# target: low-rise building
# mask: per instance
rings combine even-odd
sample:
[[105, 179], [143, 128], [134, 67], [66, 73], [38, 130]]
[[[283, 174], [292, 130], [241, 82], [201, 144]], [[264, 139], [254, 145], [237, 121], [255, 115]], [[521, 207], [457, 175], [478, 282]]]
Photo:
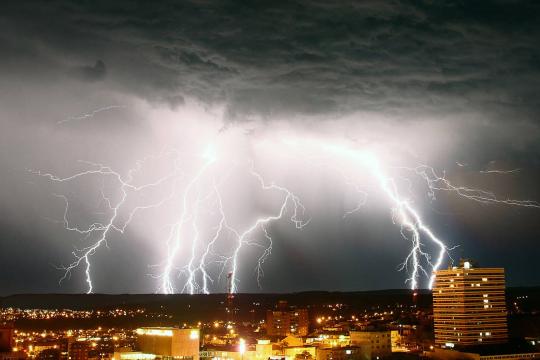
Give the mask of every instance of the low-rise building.
[[371, 345], [371, 353], [373, 358], [383, 358], [387, 356], [391, 355], [392, 351], [391, 340], [391, 333], [388, 329], [383, 331], [351, 331], [350, 334], [351, 345], [355, 346], [359, 346], [367, 344]]
[[366, 343], [358, 346], [335, 347], [323, 348], [318, 348], [316, 352], [316, 360], [372, 360], [371, 345]]
[[199, 329], [183, 329], [168, 327], [147, 327], [145, 328], [140, 328], [136, 330], [137, 336], [137, 341], [139, 349], [142, 353], [153, 354], [163, 357], [173, 357], [177, 359], [195, 360], [199, 360], [200, 334]]

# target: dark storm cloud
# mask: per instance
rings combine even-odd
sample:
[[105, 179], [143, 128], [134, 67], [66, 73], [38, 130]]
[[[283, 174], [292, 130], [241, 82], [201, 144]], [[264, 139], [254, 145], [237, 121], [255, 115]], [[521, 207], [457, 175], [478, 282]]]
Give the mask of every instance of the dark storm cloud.
[[[267, 2], [195, 1], [173, 2], [58, 2], [8, 4], [2, 16], [6, 30], [2, 43], [6, 53], [3, 62], [22, 57], [27, 61], [52, 62], [60, 69], [68, 65], [79, 66], [83, 77], [89, 79], [103, 78], [107, 67], [114, 82], [125, 90], [154, 99], [166, 100], [171, 92], [196, 97], [205, 102], [226, 102], [230, 116], [239, 120], [246, 114], [327, 114], [357, 111], [375, 111], [399, 115], [405, 110], [412, 115], [479, 112], [498, 118], [518, 117], [522, 119], [536, 118], [539, 108], [537, 90], [540, 84], [540, 52], [537, 45], [540, 35], [539, 6], [535, 1], [443, 2], [412, 1], [334, 2], [311, 1]], [[76, 64], [97, 61], [95, 66]]]
[[83, 80], [91, 81], [95, 81], [100, 80], [104, 78], [106, 74], [106, 68], [104, 62], [99, 60], [92, 66], [82, 66], [75, 69], [73, 72]]

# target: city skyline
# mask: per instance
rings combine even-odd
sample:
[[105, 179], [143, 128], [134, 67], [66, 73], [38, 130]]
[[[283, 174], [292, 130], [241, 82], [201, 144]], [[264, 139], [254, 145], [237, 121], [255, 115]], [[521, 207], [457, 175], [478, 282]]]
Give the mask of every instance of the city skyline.
[[472, 3], [455, 1], [436, 4], [420, 1], [365, 2], [361, 3], [298, 1], [283, 3], [188, 2], [161, 1], [152, 5], [131, 2], [79, 3], [61, 0], [46, 4], [35, 1], [6, 3], [0, 16], [0, 132], [2, 181], [0, 198], [0, 296], [21, 293], [281, 293], [314, 290], [344, 291], [432, 287], [433, 271], [445, 269], [463, 258], [473, 258], [483, 267], [506, 268], [506, 286], [539, 286], [540, 278], [534, 259], [540, 257], [540, 116], [539, 4], [529, 1]]

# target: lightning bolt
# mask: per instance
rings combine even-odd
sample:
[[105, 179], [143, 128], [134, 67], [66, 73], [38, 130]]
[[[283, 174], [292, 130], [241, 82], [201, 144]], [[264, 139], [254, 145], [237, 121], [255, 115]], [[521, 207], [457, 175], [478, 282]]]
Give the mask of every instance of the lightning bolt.
[[[421, 264], [420, 257], [424, 258], [429, 265], [432, 273], [438, 269], [441, 265], [447, 252], [447, 247], [425, 224], [417, 210], [414, 209], [410, 201], [400, 195], [394, 180], [384, 173], [377, 158], [372, 153], [358, 151], [339, 146], [322, 144], [319, 146], [335, 155], [348, 158], [356, 165], [366, 169], [379, 185], [381, 189], [393, 205], [393, 218], [399, 225], [401, 230], [400, 232], [403, 238], [411, 241], [412, 245], [411, 251], [406, 258], [400, 269], [406, 269], [408, 263], [412, 261], [412, 268], [410, 277], [405, 281], [410, 283], [410, 287], [415, 290], [418, 286], [419, 273], [421, 272], [430, 277], [429, 287], [431, 288], [434, 278]], [[435, 244], [440, 249], [434, 263], [433, 263], [429, 254], [422, 250], [421, 238], [422, 234]]]
[[[243, 231], [237, 230], [228, 223], [224, 210], [221, 194], [214, 180], [213, 185], [213, 193], [217, 199], [217, 204], [219, 212], [219, 220], [213, 236], [207, 245], [204, 252], [200, 257], [198, 268], [192, 266], [196, 263], [197, 251], [197, 245], [199, 241], [199, 233], [195, 218], [192, 222], [194, 235], [191, 247], [191, 253], [189, 262], [186, 268], [187, 280], [183, 290], [193, 294], [200, 289], [204, 293], [209, 293], [208, 282], [213, 280], [206, 270], [208, 264], [207, 259], [214, 245], [225, 231], [232, 236], [236, 244], [233, 252], [230, 256], [224, 255], [219, 256], [222, 266], [221, 275], [225, 270], [227, 265], [231, 264], [232, 283], [231, 292], [238, 292], [238, 280], [239, 258], [242, 247], [246, 245], [263, 247], [263, 254], [258, 258], [256, 267], [257, 275], [257, 280], [259, 284], [263, 273], [262, 268], [263, 263], [271, 253], [272, 245], [272, 239], [266, 228], [267, 225], [284, 217], [289, 207], [291, 208], [290, 220], [298, 230], [309, 224], [309, 220], [302, 220], [299, 216], [304, 215], [305, 207], [294, 193], [287, 189], [274, 183], [266, 184], [262, 176], [251, 167], [250, 174], [256, 179], [262, 190], [279, 192], [283, 194], [283, 200], [275, 214], [258, 218]], [[269, 244], [265, 246], [251, 239], [257, 231], [261, 230]], [[196, 281], [199, 272], [202, 278], [202, 288]], [[196, 201], [196, 207], [200, 201]]]
[[[414, 172], [425, 181], [429, 190], [428, 193], [431, 198], [435, 200], [435, 193], [441, 191], [450, 192], [469, 200], [485, 204], [497, 204], [523, 207], [540, 208], [540, 203], [536, 201], [528, 200], [504, 199], [498, 198], [496, 194], [481, 189], [471, 188], [464, 186], [454, 186], [444, 175], [439, 175], [432, 167], [425, 165], [421, 165], [414, 168], [404, 168]], [[507, 173], [509, 172], [493, 171], [497, 173]], [[510, 171], [515, 172], [516, 170]]]
[[[184, 225], [189, 221], [190, 213], [190, 198], [192, 191], [204, 175], [217, 160], [214, 149], [210, 146], [205, 155], [205, 163], [187, 185], [182, 198], [182, 208], [179, 220], [172, 228], [167, 243], [167, 256], [165, 266], [162, 275], [162, 291], [166, 294], [171, 294], [175, 292], [171, 275], [177, 254], [179, 252], [182, 239]], [[192, 293], [196, 290], [193, 282], [192, 271], [193, 255], [189, 265], [190, 277], [188, 287]], [[194, 239], [193, 237], [192, 254], [194, 254], [196, 244], [198, 236], [196, 232]], [[197, 233], [196, 221], [194, 221], [194, 228]], [[195, 205], [195, 213], [197, 208]]]
[[122, 109], [127, 107], [123, 105], [109, 105], [111, 106], [107, 106], [93, 110], [90, 112], [68, 118], [57, 122], [58, 125], [73, 121], [85, 120], [91, 118], [100, 113], [103, 112], [115, 109]]
[[[74, 181], [83, 177], [95, 175], [106, 177], [112, 177], [119, 185], [120, 199], [114, 203], [102, 192], [102, 197], [110, 213], [108, 220], [105, 222], [98, 222], [92, 223], [88, 228], [81, 228], [71, 224], [68, 217], [69, 211], [69, 203], [68, 198], [64, 195], [54, 195], [63, 199], [65, 203], [65, 207], [63, 220], [65, 229], [83, 235], [85, 239], [89, 239], [92, 235], [97, 234], [97, 239], [90, 245], [79, 249], [75, 249], [72, 253], [75, 260], [68, 265], [63, 267], [64, 273], [60, 280], [60, 282], [70, 277], [73, 270], [83, 264], [85, 275], [85, 279], [87, 286], [87, 293], [92, 293], [93, 289], [93, 284], [91, 274], [91, 258], [101, 246], [107, 246], [107, 240], [111, 233], [116, 231], [123, 234], [136, 213], [140, 210], [159, 207], [168, 200], [172, 198], [175, 191], [169, 196], [154, 203], [137, 206], [130, 210], [126, 220], [122, 221], [118, 220], [120, 212], [126, 201], [129, 193], [138, 193], [153, 187], [158, 187], [167, 181], [178, 176], [179, 169], [175, 166], [173, 171], [168, 175], [154, 182], [140, 186], [132, 185], [134, 174], [141, 169], [143, 163], [155, 157], [149, 157], [137, 163], [135, 168], [129, 170], [126, 178], [122, 177], [118, 172], [109, 167], [102, 164], [83, 161], [81, 162], [94, 168], [77, 173], [68, 177], [59, 177], [52, 174], [38, 171], [33, 173], [39, 176], [44, 177], [53, 182], [63, 183]], [[160, 155], [160, 157], [172, 155], [170, 153]]]
[[249, 238], [256, 229], [261, 228], [265, 234], [265, 238], [269, 240], [269, 245], [265, 249], [262, 256], [258, 259], [257, 270], [258, 275], [257, 280], [260, 287], [260, 277], [262, 273], [262, 265], [271, 252], [272, 248], [272, 240], [265, 227], [267, 225], [272, 222], [283, 218], [287, 208], [291, 203], [292, 209], [292, 213], [289, 220], [294, 224], [297, 229], [301, 229], [307, 225], [310, 220], [303, 220], [299, 219], [300, 214], [304, 214], [305, 208], [296, 195], [286, 188], [278, 185], [274, 183], [266, 184], [262, 176], [258, 173], [252, 167], [250, 172], [258, 181], [263, 190], [271, 190], [279, 192], [284, 195], [283, 201], [277, 213], [266, 217], [260, 217], [248, 228], [240, 234], [236, 233], [237, 244], [232, 257], [232, 286], [231, 291], [235, 294], [238, 290], [237, 282], [238, 278], [238, 258], [241, 250], [244, 244], [249, 244]]
[[[97, 163], [83, 162], [89, 169], [64, 178], [49, 173], [33, 172], [55, 183], [68, 183], [87, 177], [111, 178], [115, 183], [120, 195], [116, 201], [102, 190], [101, 195], [107, 211], [106, 220], [95, 222], [86, 227], [74, 226], [70, 220], [70, 204], [66, 195], [55, 195], [65, 201], [63, 219], [64, 227], [90, 241], [89, 245], [73, 251], [74, 260], [63, 268], [64, 274], [60, 281], [66, 280], [76, 268], [83, 267], [88, 293], [93, 291], [91, 259], [105, 245], [113, 232], [123, 234], [136, 214], [141, 210], [159, 207], [170, 202], [178, 205], [178, 213], [164, 242], [166, 251], [159, 276], [159, 291], [168, 294], [178, 292], [210, 294], [210, 285], [214, 280], [210, 267], [215, 265], [222, 266], [217, 279], [226, 271], [231, 273], [231, 287], [233, 292], [239, 292], [241, 256], [245, 246], [255, 246], [262, 249], [259, 257], [255, 259], [257, 281], [260, 287], [264, 264], [272, 253], [274, 242], [269, 229], [271, 224], [283, 220], [289, 221], [299, 230], [310, 224], [310, 218], [305, 219], [306, 208], [295, 193], [281, 184], [266, 180], [255, 168], [253, 162], [249, 162], [246, 172], [262, 191], [279, 199], [278, 206], [267, 215], [257, 217], [241, 230], [229, 224], [221, 188], [227, 177], [218, 165], [228, 164], [230, 160], [223, 156], [217, 157], [215, 146], [209, 146], [203, 156], [197, 156], [198, 166], [192, 176], [183, 181], [185, 175], [181, 170], [178, 152], [174, 151], [156, 157], [173, 156], [172, 171], [156, 181], [140, 186], [135, 185], [134, 177], [153, 156], [141, 160], [124, 176], [110, 167]], [[451, 248], [431, 229], [411, 199], [412, 193], [411, 178], [419, 178], [426, 186], [428, 196], [434, 201], [438, 193], [447, 192], [477, 203], [540, 208], [537, 201], [498, 198], [494, 193], [485, 190], [454, 185], [446, 177], [427, 165], [411, 167], [385, 167], [374, 153], [332, 142], [301, 138], [269, 144], [272, 148], [281, 149], [291, 156], [306, 160], [317, 159], [319, 166], [340, 175], [346, 185], [352, 187], [360, 197], [354, 208], [345, 212], [344, 217], [352, 215], [367, 203], [368, 193], [363, 190], [359, 180], [351, 172], [364, 174], [373, 180], [389, 205], [392, 220], [398, 226], [401, 237], [412, 245], [399, 269], [408, 272], [407, 284], [413, 289], [420, 287], [420, 277], [425, 276], [431, 289], [434, 279], [434, 273], [450, 255]], [[162, 187], [169, 182], [172, 187], [169, 194], [151, 203], [129, 207], [127, 199], [149, 189]], [[223, 243], [233, 245], [227, 253], [216, 251], [217, 245]], [[393, 176], [393, 170], [405, 171], [413, 177]], [[176, 286], [179, 276], [186, 276], [183, 285]], [[403, 192], [399, 185], [404, 180], [408, 185]], [[212, 221], [211, 226], [202, 225], [208, 218]], [[427, 251], [427, 244], [436, 251]], [[335, 159], [346, 162], [340, 166]], [[178, 190], [180, 183], [184, 184], [182, 191]]]
[[519, 172], [522, 170], [519, 168], [515, 168], [517, 169], [505, 170], [484, 170], [480, 171], [480, 173], [487, 174], [510, 174]]
[[226, 222], [225, 213], [223, 207], [223, 201], [217, 185], [215, 181], [213, 181], [213, 187], [214, 193], [217, 199], [218, 210], [219, 212], [220, 218], [214, 235], [207, 245], [205, 251], [202, 255], [199, 263], [198, 270], [202, 275], [202, 280], [203, 284], [202, 289], [203, 293], [208, 294], [210, 293], [208, 286], [208, 281], [214, 281], [210, 276], [206, 270], [208, 256], [211, 254], [212, 249], [216, 242], [220, 237], [222, 233], [225, 228], [230, 231], [231, 229]]
[[[428, 288], [432, 288], [435, 277], [434, 273], [440, 268], [450, 250], [443, 240], [436, 235], [425, 222], [419, 212], [410, 200], [401, 195], [394, 179], [386, 173], [375, 155], [369, 152], [352, 149], [347, 147], [318, 141], [297, 139], [292, 140], [288, 139], [284, 142], [289, 145], [308, 147], [310, 154], [318, 150], [322, 150], [331, 154], [331, 158], [348, 158], [357, 166], [365, 169], [375, 180], [392, 205], [392, 218], [400, 227], [400, 232], [403, 238], [410, 241], [412, 245], [411, 250], [400, 267], [399, 270], [408, 270], [410, 263], [410, 277], [406, 280], [413, 290], [418, 288], [420, 274], [426, 275], [429, 279]], [[484, 190], [454, 185], [443, 176], [439, 176], [433, 168], [426, 165], [421, 165], [414, 168], [401, 168], [412, 171], [426, 182], [429, 196], [434, 199], [437, 192], [442, 191], [451, 192], [466, 199], [486, 204], [495, 204], [539, 208], [540, 203], [529, 200], [500, 199], [493, 193]], [[428, 240], [438, 249], [436, 254], [432, 255], [425, 251], [422, 241], [423, 238]], [[348, 215], [355, 212], [360, 207], [364, 205], [368, 195], [355, 185], [355, 189], [364, 196], [356, 208], [346, 213]], [[343, 172], [342, 174], [348, 185], [355, 184]], [[422, 259], [428, 265], [427, 269], [422, 264]]]

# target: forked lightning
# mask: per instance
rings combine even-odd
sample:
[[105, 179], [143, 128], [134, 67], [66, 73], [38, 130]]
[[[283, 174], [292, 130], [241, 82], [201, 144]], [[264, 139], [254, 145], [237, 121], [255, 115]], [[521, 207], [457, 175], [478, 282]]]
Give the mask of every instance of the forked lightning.
[[[63, 280], [69, 277], [76, 268], [83, 267], [88, 294], [92, 292], [95, 286], [92, 280], [92, 259], [107, 242], [113, 232], [123, 234], [137, 213], [150, 208], [155, 209], [167, 203], [176, 203], [180, 206], [175, 222], [170, 226], [169, 235], [164, 241], [165, 255], [160, 266], [158, 291], [167, 294], [179, 292], [210, 294], [212, 283], [225, 272], [231, 273], [231, 290], [235, 293], [240, 291], [240, 271], [242, 260], [242, 251], [245, 246], [256, 246], [261, 248], [260, 256], [255, 260], [257, 279], [259, 285], [263, 272], [263, 264], [271, 254], [273, 245], [270, 226], [274, 221], [289, 220], [296, 229], [302, 229], [309, 224], [310, 220], [299, 197], [285, 186], [265, 179], [251, 162], [239, 169], [258, 186], [261, 191], [279, 199], [279, 204], [271, 214], [262, 215], [243, 228], [232, 226], [226, 212], [223, 195], [224, 175], [218, 173], [217, 164], [231, 160], [220, 156], [218, 149], [210, 146], [203, 155], [195, 157], [200, 164], [194, 174], [185, 181], [178, 152], [172, 151], [158, 156], [163, 157], [169, 156], [173, 161], [170, 172], [159, 180], [140, 186], [134, 186], [134, 175], [156, 157], [149, 157], [140, 162], [124, 176], [106, 165], [86, 162], [87, 170], [65, 177], [59, 177], [50, 173], [34, 172], [52, 182], [65, 183], [89, 177], [111, 178], [117, 185], [119, 196], [115, 201], [102, 190], [102, 198], [108, 212], [106, 221], [97, 221], [84, 228], [70, 223], [70, 203], [67, 195], [56, 195], [65, 201], [63, 222], [66, 229], [84, 237], [90, 244], [74, 251], [74, 259], [64, 268]], [[432, 230], [412, 201], [410, 188], [401, 189], [397, 177], [392, 175], [393, 170], [404, 171], [413, 177], [421, 180], [425, 185], [428, 194], [434, 201], [437, 193], [448, 192], [475, 202], [535, 208], [540, 208], [540, 204], [535, 201], [498, 198], [493, 192], [452, 184], [446, 177], [427, 165], [393, 168], [384, 166], [375, 154], [364, 150], [314, 139], [292, 139], [274, 145], [294, 156], [301, 157], [307, 152], [311, 159], [330, 163], [327, 168], [340, 173], [347, 185], [352, 185], [361, 196], [356, 208], [346, 212], [344, 216], [352, 215], [367, 202], [367, 193], [363, 192], [361, 182], [348, 172], [349, 168], [366, 175], [375, 182], [388, 203], [392, 217], [402, 237], [411, 243], [410, 251], [401, 266], [409, 274], [406, 280], [411, 289], [419, 289], [421, 277], [425, 275], [429, 289], [434, 283], [434, 271], [440, 268], [450, 254], [445, 241]], [[127, 207], [128, 199], [147, 190], [160, 187], [167, 183], [172, 185], [166, 196], [147, 204]], [[230, 245], [230, 252], [218, 252], [222, 242]], [[348, 165], [337, 169], [334, 159]], [[204, 218], [208, 212], [214, 215]], [[488, 173], [499, 173], [493, 169]]]

